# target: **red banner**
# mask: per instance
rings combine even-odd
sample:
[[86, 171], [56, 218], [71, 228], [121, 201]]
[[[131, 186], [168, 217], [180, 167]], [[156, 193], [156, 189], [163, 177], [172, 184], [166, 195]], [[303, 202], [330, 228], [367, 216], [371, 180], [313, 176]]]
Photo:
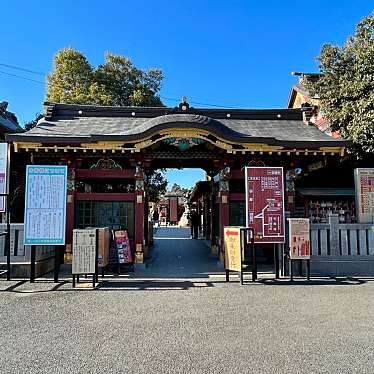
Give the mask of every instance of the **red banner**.
[[284, 197], [283, 176], [283, 167], [245, 167], [246, 193], [246, 219], [247, 227], [253, 228], [255, 232], [255, 243], [283, 243], [285, 239]]
[[178, 216], [177, 218], [178, 208], [178, 198], [175, 198], [171, 197], [169, 201], [170, 201], [170, 222], [178, 222]]

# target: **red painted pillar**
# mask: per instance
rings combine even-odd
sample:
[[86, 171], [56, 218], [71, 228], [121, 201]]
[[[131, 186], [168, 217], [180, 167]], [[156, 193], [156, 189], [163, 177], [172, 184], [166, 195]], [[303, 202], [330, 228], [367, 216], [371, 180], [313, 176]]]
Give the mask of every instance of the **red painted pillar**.
[[138, 178], [135, 182], [135, 263], [144, 263], [144, 245], [145, 244], [144, 233], [144, 182], [143, 178]]

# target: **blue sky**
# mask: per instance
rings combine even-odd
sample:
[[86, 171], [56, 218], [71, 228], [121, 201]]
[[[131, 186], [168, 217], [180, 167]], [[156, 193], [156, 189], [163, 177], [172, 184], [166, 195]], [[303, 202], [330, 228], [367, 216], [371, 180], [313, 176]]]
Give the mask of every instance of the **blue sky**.
[[[218, 105], [231, 107], [256, 108], [285, 107], [291, 86], [297, 80], [290, 75], [290, 71], [316, 71], [318, 65], [315, 59], [323, 43], [342, 44], [353, 31], [357, 22], [374, 10], [373, 1], [352, 0], [317, 0], [310, 2], [281, 1], [227, 0], [176, 1], [78, 0], [51, 1], [37, 0], [1, 0], [0, 101], [5, 100], [10, 103], [9, 109], [17, 114], [21, 124], [33, 118], [35, 113], [41, 111], [45, 95], [45, 84], [17, 78], [5, 74], [15, 74], [29, 79], [44, 82], [43, 73], [51, 72], [53, 56], [58, 49], [70, 46], [84, 53], [93, 66], [103, 62], [105, 50], [129, 56], [137, 66], [143, 68], [158, 67], [163, 70], [165, 77], [161, 94], [166, 105], [174, 106], [184, 94], [195, 107]], [[4, 64], [17, 66], [42, 73], [38, 75], [7, 68]], [[196, 171], [186, 170], [184, 179], [190, 181], [197, 176]]]

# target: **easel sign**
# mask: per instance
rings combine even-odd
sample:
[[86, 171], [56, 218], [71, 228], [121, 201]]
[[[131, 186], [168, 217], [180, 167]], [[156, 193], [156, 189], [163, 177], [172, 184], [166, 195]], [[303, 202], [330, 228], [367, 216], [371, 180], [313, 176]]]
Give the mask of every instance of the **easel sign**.
[[74, 288], [76, 284], [76, 279], [79, 284], [79, 275], [92, 275], [93, 288], [94, 288], [98, 279], [98, 229], [73, 229], [73, 255], [72, 264], [73, 286]]
[[225, 262], [226, 282], [229, 282], [229, 275], [230, 271], [238, 272], [241, 285], [244, 283], [243, 278], [243, 272], [242, 267], [243, 255], [246, 245], [250, 245], [252, 252], [252, 259], [253, 263], [252, 270], [252, 280], [255, 281], [257, 276], [257, 272], [255, 255], [254, 240], [254, 234], [253, 229], [249, 228], [233, 226], [224, 227], [224, 236], [225, 258]]
[[290, 269], [291, 281], [293, 278], [292, 261], [296, 260], [303, 261], [307, 261], [307, 266], [308, 272], [307, 277], [309, 281], [310, 275], [310, 257], [311, 253], [310, 232], [310, 222], [308, 218], [288, 218], [289, 228], [289, 249]]

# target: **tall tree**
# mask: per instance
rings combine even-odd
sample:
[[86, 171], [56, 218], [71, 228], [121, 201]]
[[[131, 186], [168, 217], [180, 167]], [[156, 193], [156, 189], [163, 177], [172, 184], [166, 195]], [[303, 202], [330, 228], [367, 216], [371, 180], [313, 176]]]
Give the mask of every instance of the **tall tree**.
[[52, 102], [82, 104], [86, 104], [109, 105], [111, 100], [110, 96], [105, 90], [103, 86], [97, 83], [94, 79], [94, 70], [83, 54], [71, 48], [66, 48], [59, 51], [54, 58], [54, 69], [52, 73], [47, 76], [48, 87], [46, 100]]
[[160, 200], [161, 196], [165, 194], [167, 187], [168, 182], [165, 176], [165, 169], [158, 169], [160, 170], [155, 170], [147, 172], [147, 180], [146, 187], [149, 201], [152, 202], [157, 202]]
[[157, 94], [160, 89], [163, 75], [160, 69], [151, 69], [147, 71], [136, 68], [131, 61], [131, 60], [123, 56], [107, 53], [105, 57], [105, 63], [95, 68], [91, 66], [86, 58], [82, 53], [71, 48], [66, 48], [59, 51], [54, 58], [54, 69], [52, 73], [47, 76], [48, 87], [47, 94], [47, 101], [63, 103], [88, 104], [122, 106], [162, 106], [163, 104]]
[[130, 59], [123, 56], [107, 53], [105, 57], [105, 64], [99, 66], [94, 73], [94, 80], [99, 84], [103, 85], [106, 91], [111, 97], [111, 105], [118, 106], [162, 106], [162, 102], [156, 94], [160, 89], [163, 76], [161, 70], [157, 69], [151, 69], [147, 72], [139, 69], [134, 66]]
[[321, 108], [324, 114], [329, 120], [333, 131], [340, 131], [342, 137], [351, 139], [353, 143], [351, 151], [362, 157], [367, 154], [374, 155], [374, 12], [359, 23], [353, 36], [351, 36], [343, 46], [323, 45], [318, 59], [320, 63], [321, 78], [316, 82], [307, 82], [306, 85], [312, 95], [318, 96], [321, 101]]

